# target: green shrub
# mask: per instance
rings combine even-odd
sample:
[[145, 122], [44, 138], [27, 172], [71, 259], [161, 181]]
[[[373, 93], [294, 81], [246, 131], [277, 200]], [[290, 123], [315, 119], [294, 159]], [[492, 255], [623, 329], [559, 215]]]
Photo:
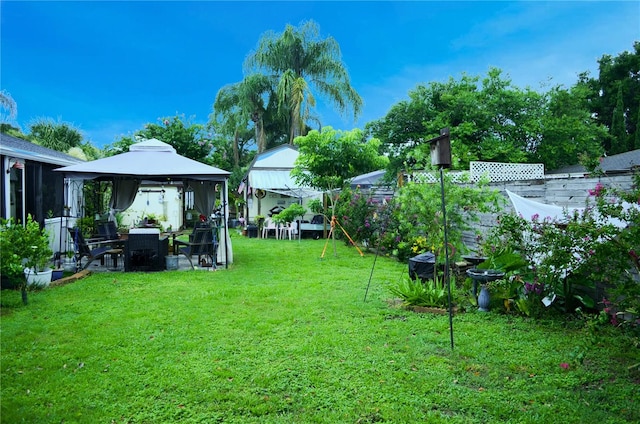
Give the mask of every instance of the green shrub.
[[[444, 263], [444, 255], [438, 255], [444, 244], [444, 235], [442, 221], [441, 185], [424, 181], [424, 183], [409, 183], [400, 188], [396, 196], [392, 212], [393, 222], [388, 227], [387, 231], [392, 232], [392, 236], [383, 238], [392, 244], [385, 247], [396, 252], [399, 260], [404, 261], [410, 256], [432, 250], [437, 255], [439, 263]], [[468, 250], [462, 240], [462, 232], [473, 229], [471, 224], [479, 220], [478, 212], [496, 212], [501, 210], [503, 197], [495, 190], [490, 190], [484, 182], [463, 185], [446, 176], [445, 180], [446, 206], [448, 241], [452, 247], [452, 261]]]
[[[598, 302], [607, 301], [613, 303], [617, 311], [624, 311], [637, 315], [640, 308], [640, 285], [637, 280], [640, 267], [638, 257], [640, 250], [640, 210], [637, 206], [640, 195], [640, 178], [635, 175], [636, 187], [630, 192], [608, 189], [599, 184], [590, 192], [592, 198], [588, 200], [583, 212], [565, 213], [564, 219], [557, 221], [533, 215], [530, 220], [514, 214], [501, 215], [498, 219], [498, 225], [491, 230], [483, 244], [483, 252], [493, 259], [508, 251], [529, 261], [534, 277], [522, 279], [523, 283], [543, 285], [545, 294], [557, 298], [554, 306], [564, 312], [573, 312], [578, 308], [596, 309]], [[604, 294], [606, 299], [592, 297]]]
[[427, 279], [423, 282], [418, 279], [414, 280], [405, 275], [397, 284], [389, 286], [389, 290], [392, 295], [396, 296], [402, 300], [404, 305], [409, 306], [420, 306], [444, 308], [448, 307], [448, 292], [446, 286], [439, 283], [439, 278]]

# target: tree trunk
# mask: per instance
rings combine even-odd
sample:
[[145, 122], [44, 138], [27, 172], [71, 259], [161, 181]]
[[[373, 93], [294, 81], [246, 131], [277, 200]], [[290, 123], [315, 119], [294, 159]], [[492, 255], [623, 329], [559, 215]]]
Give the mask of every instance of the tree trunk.
[[234, 164], [236, 168], [239, 167], [239, 150], [238, 146], [239, 142], [238, 141], [239, 136], [239, 132], [236, 128], [234, 135], [234, 139], [232, 148], [233, 152], [233, 158]]

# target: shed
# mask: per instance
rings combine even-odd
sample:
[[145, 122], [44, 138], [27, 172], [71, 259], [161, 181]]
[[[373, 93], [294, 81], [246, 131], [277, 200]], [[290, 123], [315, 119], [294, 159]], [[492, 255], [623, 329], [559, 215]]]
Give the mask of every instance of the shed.
[[[248, 223], [257, 215], [270, 215], [294, 203], [306, 204], [310, 199], [322, 197], [322, 193], [312, 188], [299, 185], [291, 175], [291, 171], [294, 169], [299, 153], [296, 147], [288, 144], [284, 144], [256, 155], [239, 188], [239, 192], [244, 194], [245, 203], [244, 214]], [[309, 219], [313, 216], [309, 212]]]

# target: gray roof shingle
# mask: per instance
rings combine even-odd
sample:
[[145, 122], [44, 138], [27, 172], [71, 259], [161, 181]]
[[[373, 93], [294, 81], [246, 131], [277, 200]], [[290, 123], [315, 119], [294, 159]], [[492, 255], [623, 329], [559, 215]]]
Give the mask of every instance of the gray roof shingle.
[[13, 157], [57, 165], [65, 166], [83, 162], [83, 160], [76, 158], [65, 153], [44, 147], [31, 142], [2, 133], [0, 133], [0, 154]]

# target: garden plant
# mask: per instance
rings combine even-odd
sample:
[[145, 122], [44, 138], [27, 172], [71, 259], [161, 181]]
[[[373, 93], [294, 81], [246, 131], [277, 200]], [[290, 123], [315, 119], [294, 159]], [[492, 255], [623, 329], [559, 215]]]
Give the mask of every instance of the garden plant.
[[[625, 192], [599, 184], [589, 191], [590, 197], [582, 210], [566, 211], [561, 220], [538, 216], [525, 217], [512, 214], [502, 214], [498, 219], [498, 224], [483, 242], [483, 250], [490, 262], [502, 257], [515, 257], [521, 264], [510, 275], [509, 292], [499, 291], [508, 300], [515, 302], [516, 309], [528, 315], [532, 299], [537, 306], [540, 300], [546, 298], [554, 302], [549, 310], [572, 314], [581, 309], [593, 311], [606, 309], [615, 323], [623, 316], [627, 316], [625, 323], [637, 327], [640, 310], [640, 285], [638, 253], [640, 248], [640, 175], [635, 175], [635, 189]], [[504, 290], [505, 282], [498, 283]]]
[[3, 282], [3, 286], [16, 287], [20, 288], [23, 304], [28, 304], [27, 283], [23, 270], [28, 268], [30, 273], [36, 274], [46, 269], [50, 264], [53, 253], [50, 247], [48, 234], [33, 217], [29, 214], [24, 225], [11, 219], [0, 219], [0, 245], [1, 259], [0, 266]]

